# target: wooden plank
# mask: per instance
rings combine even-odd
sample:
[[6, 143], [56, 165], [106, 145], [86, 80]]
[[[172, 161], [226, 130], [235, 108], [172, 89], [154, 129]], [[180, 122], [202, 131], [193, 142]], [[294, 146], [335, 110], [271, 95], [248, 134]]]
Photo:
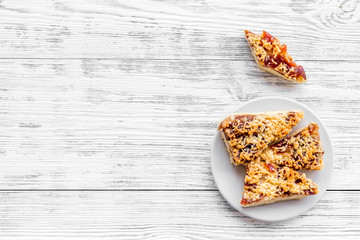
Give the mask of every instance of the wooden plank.
[[35, 1], [3, 0], [0, 7], [0, 58], [135, 58], [158, 59], [236, 59], [249, 60], [251, 56], [243, 35], [244, 28], [258, 33], [264, 29], [278, 37], [289, 46], [290, 53], [302, 64], [302, 60], [337, 60], [360, 59], [359, 39], [360, 35], [360, 9], [358, 1], [264, 1], [256, 0], [245, 4], [236, 0], [230, 1], [215, 0], [186, 2], [180, 1], [152, 1], [148, 0], [136, 1], [75, 1], [69, 0], [53, 1], [41, 0]]
[[275, 239], [285, 239], [305, 237], [309, 239], [337, 239], [341, 238], [356, 239], [360, 233], [360, 209], [358, 204], [360, 200], [360, 192], [328, 192], [323, 199], [316, 206], [306, 213], [291, 220], [277, 223], [262, 222], [246, 217], [230, 207], [217, 191], [204, 191], [138, 192], [127, 191], [113, 192], [1, 192], [0, 213], [0, 239], [96, 239], [174, 239], [238, 239], [239, 235], [248, 238]]
[[335, 174], [330, 189], [358, 189], [360, 164], [358, 160], [360, 135], [360, 94], [359, 71], [358, 64], [353, 62], [305, 62], [310, 81], [300, 86], [289, 83], [258, 70], [254, 62], [198, 60], [188, 61], [96, 60], [0, 60], [0, 72], [2, 79], [0, 86], [0, 145], [1, 163], [0, 189], [216, 189], [212, 177], [209, 164], [211, 142], [219, 121], [247, 100], [264, 96], [281, 96], [293, 98], [305, 104], [316, 112], [329, 129], [334, 143], [335, 160], [334, 167]]

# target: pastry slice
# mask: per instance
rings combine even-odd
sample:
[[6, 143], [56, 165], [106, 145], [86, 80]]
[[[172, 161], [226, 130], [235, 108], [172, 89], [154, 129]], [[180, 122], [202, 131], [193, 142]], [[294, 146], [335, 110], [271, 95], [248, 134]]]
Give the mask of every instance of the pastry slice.
[[288, 167], [282, 167], [275, 164], [267, 163], [258, 159], [258, 160], [252, 162], [247, 165], [243, 196], [240, 204], [244, 207], [258, 206], [259, 205], [268, 204], [280, 201], [299, 199], [303, 198], [309, 195], [313, 195], [319, 192], [317, 185], [311, 181], [311, 179], [306, 178], [306, 175]]
[[311, 123], [304, 128], [297, 131], [266, 149], [259, 155], [262, 159], [269, 163], [274, 163], [281, 166], [286, 166], [292, 168], [296, 170], [304, 169], [311, 170], [319, 170], [323, 168], [323, 157], [324, 151], [321, 145], [318, 125], [315, 123]]
[[284, 44], [280, 44], [280, 41], [265, 31], [264, 30], [261, 36], [255, 34], [245, 29], [245, 35], [253, 56], [256, 62], [260, 69], [267, 71], [282, 78], [289, 80], [294, 82], [301, 83], [306, 81], [306, 75], [304, 70], [302, 66], [295, 63], [292, 58], [287, 52], [287, 46]]
[[231, 162], [235, 165], [246, 164], [257, 157], [260, 152], [266, 148], [272, 143], [279, 140], [288, 134], [292, 129], [303, 117], [303, 111], [291, 111], [289, 112], [275, 112], [246, 114], [235, 114], [228, 117], [219, 125], [218, 129], [220, 132], [229, 154]]

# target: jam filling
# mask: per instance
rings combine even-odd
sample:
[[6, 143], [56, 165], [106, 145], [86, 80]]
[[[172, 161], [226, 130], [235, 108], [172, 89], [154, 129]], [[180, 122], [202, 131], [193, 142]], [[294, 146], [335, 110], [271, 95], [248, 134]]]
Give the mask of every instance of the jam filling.
[[272, 146], [273, 149], [274, 147], [275, 152], [278, 153], [282, 153], [287, 152], [289, 147], [286, 140], [288, 139], [285, 139], [281, 141]]
[[309, 129], [309, 133], [312, 134], [318, 131], [318, 126], [314, 124], [310, 124], [308, 128]]
[[313, 190], [311, 189], [309, 190], [304, 190], [304, 193], [308, 195], [314, 195], [317, 193]]
[[264, 194], [261, 193], [259, 196], [259, 199], [254, 200], [242, 198], [241, 203], [243, 205], [247, 205], [252, 203], [257, 202], [261, 200], [265, 197]]
[[274, 167], [271, 163], [268, 163], [267, 166], [270, 172], [275, 172], [276, 170]]
[[[293, 71], [289, 72], [289, 75], [292, 76], [298, 77], [300, 76], [306, 79], [306, 75], [304, 70], [302, 66], [295, 63], [292, 58], [287, 52], [287, 48], [286, 44], [281, 44], [280, 47], [280, 53], [275, 55], [271, 54], [267, 55], [264, 60], [264, 64], [266, 67], [273, 68], [273, 69], [277, 67], [281, 64], [285, 65], [287, 72], [291, 69], [293, 69]], [[261, 39], [271, 43], [273, 43], [276, 39], [267, 32], [265, 31], [264, 30], [261, 36]]]

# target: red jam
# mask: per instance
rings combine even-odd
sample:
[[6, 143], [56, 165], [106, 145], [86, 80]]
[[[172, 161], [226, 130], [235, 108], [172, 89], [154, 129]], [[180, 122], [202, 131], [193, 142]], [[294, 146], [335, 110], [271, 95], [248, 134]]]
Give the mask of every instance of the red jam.
[[312, 190], [304, 190], [304, 193], [307, 195], [312, 195], [317, 194]]
[[310, 134], [312, 134], [316, 129], [316, 125], [314, 124], [310, 124], [308, 127]]
[[288, 149], [287, 141], [285, 139], [281, 141], [272, 146], [275, 149], [276, 153], [283, 153], [287, 151]]
[[241, 205], [246, 205], [252, 202], [250, 201], [249, 201], [246, 199], [242, 198], [241, 203]]
[[302, 183], [302, 179], [298, 179], [294, 182], [297, 184]]
[[[296, 77], [301, 76], [305, 79], [306, 79], [305, 71], [304, 70], [302, 66], [298, 65], [294, 62], [292, 58], [287, 52], [287, 46], [283, 43], [280, 47], [281, 52], [274, 59], [274, 56], [272, 55], [266, 57], [264, 61], [266, 67], [275, 68], [281, 63], [285, 64], [288, 69], [292, 68], [293, 66]], [[264, 30], [262, 35], [261, 36], [262, 39], [272, 43], [275, 39], [274, 37]]]
[[306, 75], [304, 70], [302, 66], [300, 65], [296, 66], [295, 65], [295, 69], [294, 67], [296, 73], [299, 75], [300, 75], [305, 79], [306, 79]]
[[268, 163], [267, 166], [270, 172], [275, 172], [276, 171], [274, 167], [271, 163]]
[[263, 33], [261, 37], [261, 38], [267, 40], [268, 42], [272, 42], [274, 39], [274, 37], [264, 30], [263, 29]]
[[246, 199], [242, 198], [241, 203], [241, 205], [247, 205], [251, 203], [257, 202], [264, 198], [265, 197], [264, 194], [261, 193], [259, 196], [259, 199], [255, 200]]
[[250, 184], [245, 182], [244, 185], [244, 186], [249, 187], [256, 188], [257, 185], [255, 184]]

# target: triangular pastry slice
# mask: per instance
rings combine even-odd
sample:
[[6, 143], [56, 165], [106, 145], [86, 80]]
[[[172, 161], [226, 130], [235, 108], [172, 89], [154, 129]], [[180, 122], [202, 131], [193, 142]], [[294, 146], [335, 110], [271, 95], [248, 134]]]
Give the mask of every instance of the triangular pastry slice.
[[284, 44], [280, 44], [280, 41], [265, 31], [264, 30], [261, 36], [255, 34], [245, 29], [245, 35], [253, 56], [256, 62], [260, 69], [267, 71], [282, 78], [289, 80], [294, 82], [301, 83], [306, 81], [306, 75], [304, 70], [302, 66], [295, 63], [292, 58], [287, 52], [287, 46]]
[[306, 175], [288, 167], [282, 167], [275, 164], [267, 163], [258, 159], [248, 164], [246, 168], [246, 174], [243, 195], [241, 202], [242, 207], [258, 206], [259, 205], [268, 204], [280, 201], [299, 199], [303, 198], [309, 195], [313, 195], [318, 193], [318, 186], [305, 176]]
[[281, 166], [285, 166], [290, 167], [296, 170], [304, 169], [311, 170], [319, 170], [323, 168], [323, 157], [324, 151], [321, 144], [318, 125], [315, 123], [310, 123], [309, 125], [295, 132], [269, 147], [262, 152], [259, 156], [264, 160], [269, 163], [274, 163]]
[[298, 124], [304, 115], [302, 111], [285, 111], [283, 112], [253, 113], [245, 114], [235, 114], [228, 117], [220, 123], [218, 129], [220, 131], [231, 161], [235, 165], [246, 164], [257, 157], [260, 152], [266, 148], [272, 143], [279, 140], [288, 134], [294, 126]]

